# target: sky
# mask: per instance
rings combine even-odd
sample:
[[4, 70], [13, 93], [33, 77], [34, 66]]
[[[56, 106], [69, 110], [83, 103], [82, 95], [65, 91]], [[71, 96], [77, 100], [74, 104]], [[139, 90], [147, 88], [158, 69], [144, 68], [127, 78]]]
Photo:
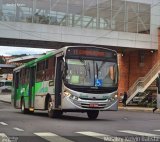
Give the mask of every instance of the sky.
[[0, 55], [3, 56], [1, 55], [6, 56], [17, 55], [24, 54], [31, 55], [36, 54], [40, 54], [45, 53], [52, 50], [53, 49], [45, 49], [31, 48], [17, 47], [2, 46], [0, 46]]

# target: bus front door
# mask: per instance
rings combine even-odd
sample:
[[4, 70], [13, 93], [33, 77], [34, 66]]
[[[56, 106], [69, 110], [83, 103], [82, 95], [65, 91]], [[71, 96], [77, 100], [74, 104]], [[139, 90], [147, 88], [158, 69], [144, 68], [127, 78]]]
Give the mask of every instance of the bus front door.
[[61, 100], [62, 86], [62, 70], [63, 66], [62, 68], [63, 62], [63, 56], [61, 55], [57, 55], [56, 62], [56, 71], [55, 86], [55, 108], [57, 109], [61, 108]]
[[21, 107], [16, 105], [18, 104], [15, 102], [17, 102], [17, 98], [19, 91], [18, 93], [19, 79], [19, 72], [15, 72], [14, 75], [14, 83], [13, 81], [14, 85], [13, 83], [14, 87], [14, 92], [12, 97], [14, 98], [12, 98], [14, 107]]
[[35, 91], [34, 93], [35, 85], [35, 67], [31, 67], [30, 70], [29, 83], [29, 108], [34, 108], [34, 95]]

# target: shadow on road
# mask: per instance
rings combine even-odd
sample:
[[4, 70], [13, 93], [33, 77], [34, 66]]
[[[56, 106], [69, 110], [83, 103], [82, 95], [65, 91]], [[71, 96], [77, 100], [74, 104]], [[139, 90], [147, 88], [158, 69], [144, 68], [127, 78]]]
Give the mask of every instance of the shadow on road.
[[[74, 117], [74, 112], [73, 115], [71, 113], [67, 114], [66, 113], [64, 114], [59, 118], [50, 118], [50, 119], [62, 120], [71, 121], [115, 121], [113, 120], [107, 119], [103, 119], [99, 117], [95, 120], [92, 120], [88, 119], [87, 114], [85, 118], [84, 114], [83, 116], [76, 116], [77, 115], [76, 113]], [[22, 115], [25, 115], [35, 117], [45, 117], [49, 118], [48, 116], [47, 112], [36, 112], [32, 114], [21, 114], [21, 112], [14, 112]], [[81, 115], [80, 113], [79, 115]]]
[[88, 119], [87, 115], [86, 117], [75, 116], [71, 115], [73, 116], [68, 115], [64, 115], [59, 119], [71, 121], [73, 120], [74, 121], [112, 121], [114, 120], [105, 119], [101, 119], [100, 117], [94, 120], [92, 120]]

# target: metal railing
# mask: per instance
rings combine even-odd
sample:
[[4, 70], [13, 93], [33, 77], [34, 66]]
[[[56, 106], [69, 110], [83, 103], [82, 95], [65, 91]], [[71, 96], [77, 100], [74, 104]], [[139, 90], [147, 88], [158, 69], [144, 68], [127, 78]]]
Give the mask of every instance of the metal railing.
[[139, 77], [131, 87], [129, 88], [128, 93], [128, 100], [130, 100], [126, 102], [129, 103], [129, 101], [135, 96], [131, 96], [139, 89], [140, 90], [147, 88], [152, 82], [149, 84], [148, 84], [153, 77], [157, 75], [160, 70], [160, 61], [158, 61], [152, 68], [145, 76], [146, 77]]

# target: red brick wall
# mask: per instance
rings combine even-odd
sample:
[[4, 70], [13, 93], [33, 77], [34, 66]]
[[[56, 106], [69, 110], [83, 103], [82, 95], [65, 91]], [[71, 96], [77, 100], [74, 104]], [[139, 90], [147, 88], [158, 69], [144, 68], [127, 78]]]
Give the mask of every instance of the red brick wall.
[[[140, 77], [144, 77], [160, 58], [160, 29], [159, 32], [159, 47], [157, 51], [154, 51], [154, 53], [151, 53], [151, 50], [143, 50], [139, 49], [132, 51], [128, 51], [124, 53], [124, 56], [119, 55], [119, 85], [118, 92], [119, 94], [125, 92], [123, 91], [128, 91], [129, 87], [132, 86], [135, 81]], [[143, 59], [143, 64], [140, 64], [141, 59], [140, 56], [143, 55], [144, 55], [142, 61]]]
[[121, 53], [118, 58], [119, 70], [119, 81], [118, 92], [119, 94], [124, 92], [128, 87], [128, 74], [129, 60], [128, 56], [124, 55], [125, 56], [121, 56]]

